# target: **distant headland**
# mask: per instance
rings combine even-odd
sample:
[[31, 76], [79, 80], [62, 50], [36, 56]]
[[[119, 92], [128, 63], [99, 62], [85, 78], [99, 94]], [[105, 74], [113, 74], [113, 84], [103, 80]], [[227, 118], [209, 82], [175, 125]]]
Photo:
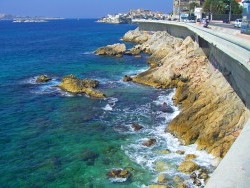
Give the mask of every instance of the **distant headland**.
[[22, 22], [46, 22], [50, 20], [60, 20], [65, 18], [58, 17], [54, 17], [38, 16], [22, 16], [14, 15], [10, 14], [0, 13], [0, 21], [5, 21]]
[[100, 22], [103, 23], [120, 24], [127, 24], [132, 22], [132, 19], [138, 19], [155, 20], [164, 20], [168, 18], [168, 15], [161, 12], [155, 12], [150, 10], [138, 9], [136, 10], [130, 10], [130, 11], [126, 13], [122, 13], [112, 14], [114, 15], [108, 14], [107, 16], [103, 17], [96, 22]]

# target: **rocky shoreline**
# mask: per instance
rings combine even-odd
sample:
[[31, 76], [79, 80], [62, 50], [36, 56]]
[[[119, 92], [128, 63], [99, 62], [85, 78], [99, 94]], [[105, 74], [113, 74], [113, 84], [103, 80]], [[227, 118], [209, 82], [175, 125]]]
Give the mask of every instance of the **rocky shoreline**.
[[[181, 111], [179, 115], [172, 120], [166, 128], [165, 131], [170, 133], [177, 137], [184, 145], [197, 144], [199, 150], [205, 150], [215, 156], [220, 160], [224, 157], [240, 133], [249, 114], [248, 110], [219, 70], [212, 66], [208, 59], [203, 52], [190, 36], [185, 39], [176, 38], [163, 31], [159, 32], [152, 32], [140, 31], [136, 29], [125, 34], [123, 38], [124, 41], [137, 43], [134, 47], [124, 52], [127, 55], [137, 55], [141, 53], [145, 53], [150, 54], [148, 61], [150, 68], [146, 71], [134, 76], [125, 75], [124, 81], [130, 81], [158, 88], [176, 88], [176, 92], [173, 98], [174, 103], [180, 107]], [[196, 165], [192, 160], [193, 155], [180, 165], [178, 170], [187, 173], [192, 173], [191, 176], [201, 176], [193, 173], [201, 168]], [[199, 180], [196, 178], [193, 183], [198, 186], [200, 185]], [[207, 180], [207, 174], [202, 172], [202, 176], [206, 176], [203, 180]], [[123, 56], [120, 52], [118, 56]], [[109, 55], [107, 52], [102, 54]]]

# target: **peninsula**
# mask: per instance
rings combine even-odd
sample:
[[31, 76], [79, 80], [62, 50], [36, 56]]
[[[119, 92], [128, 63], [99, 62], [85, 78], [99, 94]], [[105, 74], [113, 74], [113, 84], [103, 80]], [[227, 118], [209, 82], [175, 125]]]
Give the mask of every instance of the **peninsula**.
[[155, 12], [150, 10], [138, 9], [136, 10], [131, 10], [127, 13], [120, 13], [112, 15], [110, 14], [98, 20], [97, 22], [105, 23], [118, 24], [126, 24], [131, 23], [133, 19], [137, 19], [156, 20], [166, 20], [168, 15], [160, 12]]

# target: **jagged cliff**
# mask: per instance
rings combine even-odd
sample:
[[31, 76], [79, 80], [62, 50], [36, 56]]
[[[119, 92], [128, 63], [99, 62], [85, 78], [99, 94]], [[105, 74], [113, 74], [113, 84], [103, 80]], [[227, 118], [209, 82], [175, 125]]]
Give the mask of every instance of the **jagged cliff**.
[[157, 32], [153, 33], [136, 30], [125, 33], [124, 40], [138, 43], [140, 44], [129, 50], [131, 51], [135, 50], [151, 54], [149, 58], [150, 69], [132, 78], [134, 82], [148, 85], [159, 88], [176, 88], [176, 93], [173, 99], [176, 105], [180, 106], [181, 110], [180, 114], [167, 126], [166, 131], [170, 132], [180, 139], [185, 144], [197, 143], [199, 149], [204, 149], [210, 153], [218, 157], [223, 158], [243, 128], [245, 120], [248, 115], [248, 111], [245, 107], [243, 103], [220, 72], [211, 65], [203, 52], [193, 40], [189, 36], [184, 40], [172, 37], [166, 32]]

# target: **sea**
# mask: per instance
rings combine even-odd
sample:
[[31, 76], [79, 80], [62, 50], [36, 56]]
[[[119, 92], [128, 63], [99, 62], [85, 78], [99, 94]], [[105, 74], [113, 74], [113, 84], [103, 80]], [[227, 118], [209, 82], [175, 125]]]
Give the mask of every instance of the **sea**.
[[[198, 155], [196, 162], [201, 165], [209, 167], [213, 157], [205, 152], [196, 150], [196, 145], [185, 146], [174, 136], [164, 131], [170, 121], [179, 114], [180, 110], [178, 106], [174, 106], [172, 99], [175, 89], [159, 89], [123, 81], [124, 75], [135, 75], [148, 69], [147, 59], [149, 55], [143, 54], [140, 58], [132, 56], [114, 57], [98, 56], [93, 53], [97, 48], [105, 45], [124, 42], [120, 39], [129, 30], [135, 29], [138, 25], [121, 25], [98, 23], [93, 19], [67, 19], [65, 20], [57, 20], [41, 23], [13, 23], [9, 21], [0, 21], [0, 152], [0, 187], [82, 187], [86, 188], [145, 187], [151, 184], [155, 184], [159, 175], [163, 173], [172, 178], [177, 175], [187, 178], [187, 176], [178, 172], [177, 168], [187, 153]], [[94, 99], [85, 95], [74, 95], [61, 90], [57, 86], [62, 78], [70, 73], [80, 78], [97, 79], [100, 83], [99, 89], [107, 95], [107, 99]], [[107, 175], [111, 169], [127, 169], [131, 174], [128, 180], [111, 178]], [[53, 79], [46, 83], [36, 83], [36, 78], [42, 74], [46, 74]], [[143, 142], [151, 138], [156, 139], [156, 144], [150, 147], [143, 146]], [[136, 123], [144, 128], [135, 132], [131, 126]], [[161, 108], [165, 102], [172, 110], [162, 112]], [[185, 155], [178, 154], [178, 150], [185, 150]], [[128, 48], [132, 47], [134, 43], [125, 43]], [[169, 154], [162, 152], [162, 150], [170, 150]]]

